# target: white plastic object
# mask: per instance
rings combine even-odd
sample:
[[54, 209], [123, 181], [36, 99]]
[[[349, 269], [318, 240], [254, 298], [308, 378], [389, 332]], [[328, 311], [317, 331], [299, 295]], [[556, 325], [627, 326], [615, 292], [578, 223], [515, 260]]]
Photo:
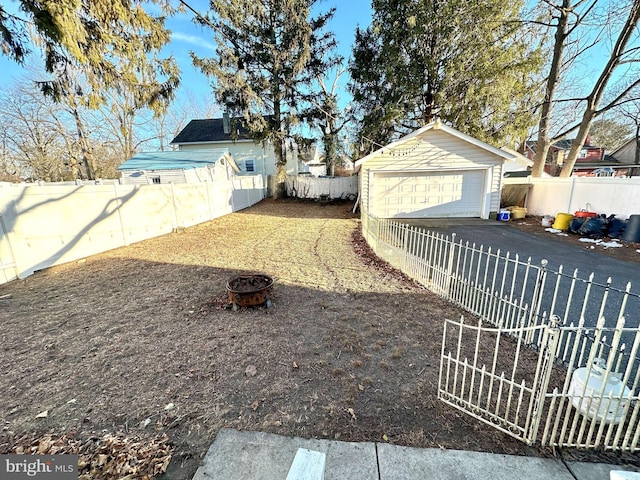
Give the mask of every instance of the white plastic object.
[[[582, 414], [588, 417], [589, 419], [616, 425], [621, 422], [624, 408], [631, 394], [630, 389], [622, 382], [618, 373], [612, 372], [606, 373], [606, 363], [602, 358], [594, 359], [592, 366], [579, 368], [574, 371], [568, 393], [572, 396], [572, 404]], [[607, 380], [603, 389], [603, 381]]]

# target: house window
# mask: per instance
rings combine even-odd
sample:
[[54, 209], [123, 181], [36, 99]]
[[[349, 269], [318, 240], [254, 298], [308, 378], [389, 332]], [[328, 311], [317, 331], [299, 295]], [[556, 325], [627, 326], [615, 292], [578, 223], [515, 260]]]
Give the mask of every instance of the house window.
[[152, 176], [154, 177], [149, 177], [151, 181], [152, 184], [159, 184], [161, 183], [160, 176]]
[[586, 158], [587, 156], [587, 150], [586, 148], [582, 148], [580, 151], [578, 159], [579, 158]]
[[255, 159], [248, 159], [244, 161], [244, 171], [247, 172], [256, 172]]

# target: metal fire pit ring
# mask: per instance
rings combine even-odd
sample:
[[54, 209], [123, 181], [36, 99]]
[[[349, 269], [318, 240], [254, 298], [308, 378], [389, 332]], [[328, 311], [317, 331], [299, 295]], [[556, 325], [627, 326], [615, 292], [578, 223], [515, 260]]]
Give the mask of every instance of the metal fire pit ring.
[[229, 300], [234, 308], [256, 306], [265, 304], [269, 307], [271, 302], [269, 295], [274, 282], [271, 276], [264, 274], [259, 273], [255, 274], [238, 275], [229, 279], [226, 286]]

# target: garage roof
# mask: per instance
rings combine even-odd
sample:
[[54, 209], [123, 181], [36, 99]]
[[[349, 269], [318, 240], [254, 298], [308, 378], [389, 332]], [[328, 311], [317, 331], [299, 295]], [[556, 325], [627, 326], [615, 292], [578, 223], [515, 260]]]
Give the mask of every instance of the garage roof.
[[420, 135], [430, 130], [440, 130], [485, 150], [506, 160], [515, 160], [515, 155], [494, 147], [484, 142], [463, 133], [453, 128], [441, 123], [439, 119], [421, 128], [381, 148], [358, 160], [354, 165], [358, 167], [368, 160], [381, 154], [385, 151], [403, 144]]

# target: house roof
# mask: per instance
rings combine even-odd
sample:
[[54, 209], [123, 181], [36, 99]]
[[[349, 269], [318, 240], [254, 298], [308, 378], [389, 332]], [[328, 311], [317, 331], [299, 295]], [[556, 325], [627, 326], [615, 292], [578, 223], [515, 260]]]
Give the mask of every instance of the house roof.
[[393, 142], [383, 147], [356, 161], [355, 166], [358, 167], [370, 159], [382, 154], [386, 150], [397, 147], [426, 132], [431, 130], [444, 132], [485, 150], [506, 160], [514, 160], [515, 156], [505, 151], [494, 147], [471, 136], [465, 134], [453, 128], [443, 124], [438, 120], [436, 120]]
[[628, 145], [636, 142], [636, 138], [632, 137], [617, 148], [611, 154], [611, 156], [616, 157], [616, 154], [620, 152], [621, 150], [625, 149]]
[[224, 133], [224, 120], [221, 118], [214, 119], [199, 119], [191, 120], [185, 127], [171, 142], [171, 144], [199, 143], [216, 142], [225, 142], [241, 140], [252, 140], [249, 131], [244, 127], [240, 118], [235, 118], [230, 120], [230, 127], [235, 130], [233, 133]]
[[[550, 147], [559, 150], [570, 150], [572, 145], [573, 139], [562, 139], [550, 145]], [[529, 149], [534, 152], [537, 145], [537, 140], [530, 140], [525, 143]], [[589, 145], [585, 144], [582, 148], [591, 149], [602, 149], [603, 147], [598, 146], [589, 144]]]
[[166, 170], [173, 169], [184, 170], [204, 167], [212, 165], [222, 159], [226, 159], [234, 170], [239, 171], [238, 167], [230, 156], [227, 149], [210, 149], [208, 150], [194, 150], [174, 151], [152, 152], [142, 152], [137, 154], [125, 162], [118, 166], [118, 170]]
[[508, 153], [514, 156], [514, 161], [521, 164], [525, 167], [529, 167], [533, 166], [534, 162], [525, 156], [518, 152], [507, 147], [501, 147], [501, 150], [503, 150]]

